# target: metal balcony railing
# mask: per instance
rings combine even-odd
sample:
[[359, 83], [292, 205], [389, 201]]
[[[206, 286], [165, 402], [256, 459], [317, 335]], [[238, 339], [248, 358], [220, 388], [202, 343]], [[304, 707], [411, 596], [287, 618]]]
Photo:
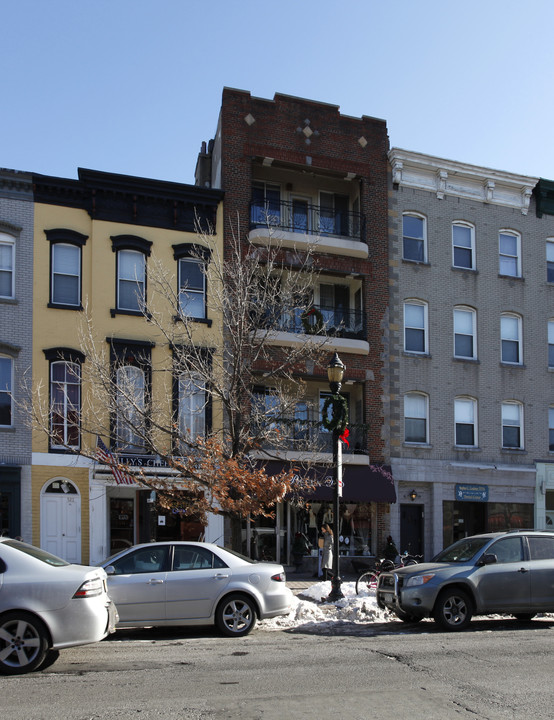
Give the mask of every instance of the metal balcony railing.
[[[279, 427], [280, 435], [280, 445], [284, 445], [288, 450], [300, 452], [333, 453], [332, 441], [333, 433], [323, 429], [321, 423], [317, 421], [295, 420], [277, 422], [274, 425]], [[343, 444], [343, 453], [351, 454], [356, 453], [366, 454], [368, 449], [368, 426], [360, 424], [348, 425], [349, 432], [348, 441], [349, 445]], [[271, 442], [263, 443], [263, 448], [268, 449], [272, 447]]]
[[269, 227], [280, 230], [318, 236], [335, 236], [365, 242], [365, 217], [360, 212], [345, 212], [297, 201], [270, 201], [252, 200], [250, 204], [250, 228]]
[[366, 334], [365, 329], [365, 314], [360, 310], [329, 308], [318, 305], [313, 305], [307, 310], [302, 310], [298, 308], [284, 308], [280, 306], [266, 311], [262, 325], [266, 329], [270, 329], [298, 334], [324, 335], [341, 338], [364, 339]]

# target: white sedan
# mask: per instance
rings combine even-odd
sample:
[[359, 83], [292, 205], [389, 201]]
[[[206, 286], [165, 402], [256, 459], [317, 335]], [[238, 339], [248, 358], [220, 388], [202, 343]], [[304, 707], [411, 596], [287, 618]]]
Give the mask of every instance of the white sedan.
[[215, 624], [223, 634], [233, 637], [244, 636], [254, 628], [257, 620], [288, 614], [294, 597], [286, 584], [285, 572], [281, 565], [254, 561], [213, 544], [196, 542], [160, 542], [138, 545], [114, 555], [101, 564], [108, 576], [108, 592], [118, 609], [119, 619], [117, 627], [141, 627]]
[[99, 568], [71, 564], [41, 549], [16, 540], [0, 537], [0, 673], [12, 675], [43, 669], [56, 661], [60, 649], [99, 641], [115, 628], [117, 612], [107, 593], [105, 572]]

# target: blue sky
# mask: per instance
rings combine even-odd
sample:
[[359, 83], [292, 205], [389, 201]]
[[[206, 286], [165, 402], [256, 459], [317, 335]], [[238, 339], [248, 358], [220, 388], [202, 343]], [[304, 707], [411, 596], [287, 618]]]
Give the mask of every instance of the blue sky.
[[246, 89], [256, 96], [271, 98], [278, 92], [339, 105], [343, 114], [376, 116], [387, 121], [391, 145], [483, 166], [554, 179], [554, 144], [552, 136], [554, 69], [554, 1], [544, 0], [297, 0], [0, 0], [1, 37], [0, 52], [2, 107], [0, 111], [0, 166], [74, 178], [81, 167], [193, 184], [196, 159], [202, 141], [214, 137], [223, 86]]

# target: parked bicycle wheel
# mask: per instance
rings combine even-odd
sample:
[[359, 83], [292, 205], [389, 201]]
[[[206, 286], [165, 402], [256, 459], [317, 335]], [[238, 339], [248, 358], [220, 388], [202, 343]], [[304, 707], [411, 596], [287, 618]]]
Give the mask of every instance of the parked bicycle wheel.
[[359, 594], [363, 592], [368, 592], [375, 593], [378, 583], [379, 573], [374, 571], [368, 571], [359, 576], [356, 582], [356, 594]]

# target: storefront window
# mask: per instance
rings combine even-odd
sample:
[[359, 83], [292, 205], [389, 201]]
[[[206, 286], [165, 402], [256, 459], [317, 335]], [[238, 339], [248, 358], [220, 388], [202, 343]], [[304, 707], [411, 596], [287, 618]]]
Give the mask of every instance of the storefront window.
[[443, 504], [443, 548], [462, 538], [485, 532], [494, 532], [522, 528], [530, 528], [534, 525], [532, 504], [516, 503], [450, 502], [446, 500]]
[[[344, 556], [366, 556], [370, 554], [371, 542], [371, 503], [343, 503], [340, 508], [339, 530], [340, 554]], [[315, 502], [306, 504], [306, 509], [297, 512], [297, 531], [306, 535], [310, 544], [315, 551], [318, 546], [318, 537], [322, 524], [327, 523], [334, 529], [333, 502], [325, 502], [319, 503]]]

